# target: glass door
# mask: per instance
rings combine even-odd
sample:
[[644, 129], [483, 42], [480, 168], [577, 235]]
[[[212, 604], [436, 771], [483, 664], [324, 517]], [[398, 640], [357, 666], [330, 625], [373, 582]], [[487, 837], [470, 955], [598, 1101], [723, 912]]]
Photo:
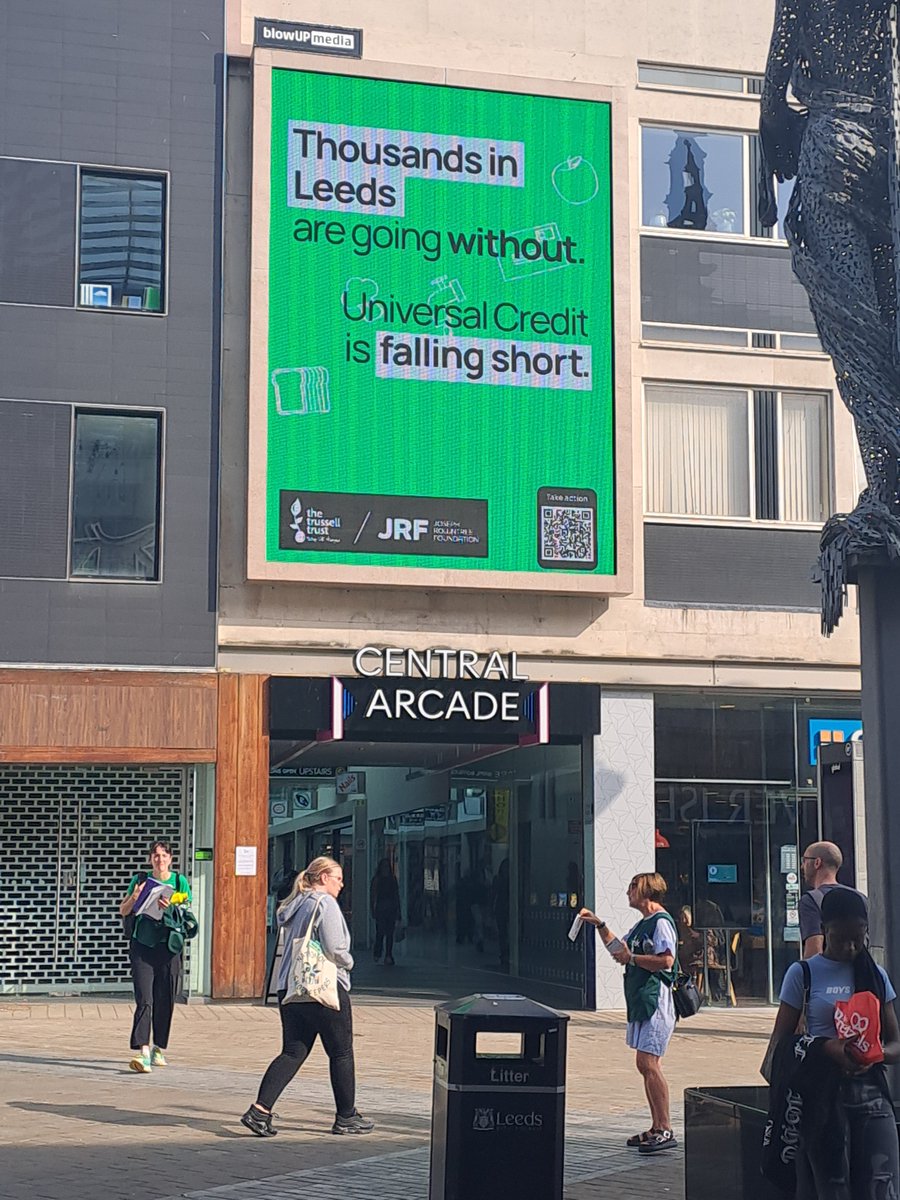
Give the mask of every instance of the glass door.
[[769, 951], [769, 1001], [777, 1002], [782, 980], [788, 966], [801, 956], [799, 909], [802, 881], [800, 858], [804, 847], [819, 837], [816, 795], [772, 791], [767, 794], [767, 927]]

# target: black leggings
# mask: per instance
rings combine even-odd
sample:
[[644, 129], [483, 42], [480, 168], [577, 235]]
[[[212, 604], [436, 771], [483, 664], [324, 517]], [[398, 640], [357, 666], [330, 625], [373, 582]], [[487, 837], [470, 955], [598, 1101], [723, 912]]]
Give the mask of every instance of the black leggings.
[[352, 1116], [355, 1111], [355, 1074], [350, 996], [346, 989], [338, 983], [341, 1010], [337, 1011], [314, 1002], [283, 1003], [285, 991], [278, 992], [283, 1041], [281, 1054], [272, 1061], [265, 1073], [260, 1086], [257, 1103], [269, 1111], [307, 1058], [318, 1035], [329, 1059], [330, 1076], [337, 1114], [342, 1117]]
[[375, 916], [376, 935], [375, 939], [374, 952], [376, 958], [380, 958], [384, 946], [386, 958], [392, 958], [393, 952], [396, 917], [393, 909], [387, 914], [376, 909]]
[[166, 942], [151, 948], [133, 939], [130, 944], [130, 957], [136, 1007], [130, 1042], [131, 1049], [138, 1050], [151, 1043], [164, 1050], [168, 1045], [174, 1006], [179, 987], [181, 968], [181, 956], [170, 954]]

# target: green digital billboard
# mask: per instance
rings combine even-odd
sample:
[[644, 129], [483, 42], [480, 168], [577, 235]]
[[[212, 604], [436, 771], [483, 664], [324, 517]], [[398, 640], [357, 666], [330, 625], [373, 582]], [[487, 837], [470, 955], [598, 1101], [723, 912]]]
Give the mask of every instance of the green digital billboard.
[[266, 558], [270, 562], [570, 575], [615, 574], [613, 331], [611, 287], [610, 107], [600, 102], [278, 69], [272, 71], [271, 176], [268, 275]]

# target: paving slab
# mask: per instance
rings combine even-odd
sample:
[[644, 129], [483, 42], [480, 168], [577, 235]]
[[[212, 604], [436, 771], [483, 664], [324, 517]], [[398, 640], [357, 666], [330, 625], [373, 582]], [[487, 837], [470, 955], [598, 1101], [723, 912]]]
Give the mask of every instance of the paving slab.
[[[131, 1008], [123, 1001], [0, 1004], [0, 1197], [15, 1200], [289, 1200], [314, 1194], [322, 1200], [370, 1197], [385, 1200], [426, 1200], [428, 1192], [433, 1013], [422, 1005], [386, 1004], [357, 1003], [354, 1012], [359, 1107], [378, 1123], [372, 1136], [338, 1139], [329, 1134], [333, 1113], [325, 1055], [318, 1048], [277, 1104], [279, 1137], [255, 1139], [239, 1125], [239, 1116], [254, 1097], [262, 1072], [280, 1046], [277, 1010], [247, 1003], [179, 1006], [169, 1052], [171, 1065], [144, 1077], [127, 1071]], [[567, 1092], [566, 1200], [684, 1197], [681, 1149], [649, 1158], [626, 1149], [624, 1138], [647, 1124], [641, 1084], [624, 1041], [624, 1013], [573, 1013], [570, 1024]], [[680, 1132], [681, 1094], [686, 1085], [754, 1084], [773, 1018], [772, 1010], [705, 1010], [677, 1030], [664, 1065], [672, 1090], [676, 1130]]]

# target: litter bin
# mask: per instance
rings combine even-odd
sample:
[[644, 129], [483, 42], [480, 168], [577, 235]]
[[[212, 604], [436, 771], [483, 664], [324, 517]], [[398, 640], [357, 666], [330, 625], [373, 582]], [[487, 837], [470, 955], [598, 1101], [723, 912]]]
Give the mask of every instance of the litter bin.
[[563, 1186], [566, 1044], [568, 1016], [518, 995], [479, 994], [436, 1006], [432, 1127], [429, 1200], [496, 1200], [497, 1194], [513, 1196], [518, 1200], [562, 1200]]
[[767, 1119], [768, 1090], [766, 1086], [689, 1087], [684, 1093], [685, 1200], [718, 1200], [725, 1195], [737, 1200], [784, 1200], [784, 1194], [762, 1176], [760, 1167], [763, 1135]]

